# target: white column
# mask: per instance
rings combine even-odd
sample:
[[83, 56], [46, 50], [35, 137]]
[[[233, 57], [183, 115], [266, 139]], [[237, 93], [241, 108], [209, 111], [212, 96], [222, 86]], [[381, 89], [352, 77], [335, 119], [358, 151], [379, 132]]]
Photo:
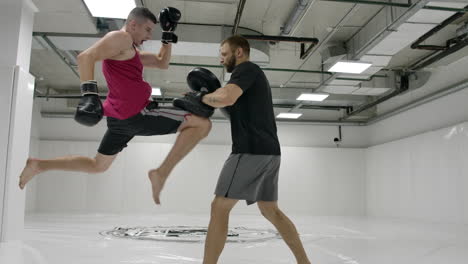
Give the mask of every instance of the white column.
[[38, 12], [31, 0], [0, 0], [0, 32], [2, 32], [2, 52], [0, 52], [0, 179], [0, 242], [5, 241], [20, 240], [24, 227], [24, 218], [25, 196], [18, 186], [18, 178], [27, 158], [29, 150], [30, 133], [34, 79], [29, 73], [34, 12]]

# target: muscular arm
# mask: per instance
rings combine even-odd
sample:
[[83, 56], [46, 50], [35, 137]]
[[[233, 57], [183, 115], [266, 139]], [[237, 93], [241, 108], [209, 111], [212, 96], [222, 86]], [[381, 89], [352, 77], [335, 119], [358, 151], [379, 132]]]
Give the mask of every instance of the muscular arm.
[[146, 52], [140, 52], [140, 58], [142, 62], [142, 64], [146, 67], [158, 68], [163, 69], [168, 69], [171, 56], [172, 44], [163, 44], [160, 49], [159, 53], [157, 54]]
[[96, 61], [101, 61], [105, 59], [109, 59], [118, 55], [124, 51], [132, 47], [133, 42], [131, 37], [128, 33], [121, 31], [115, 31], [107, 34], [101, 39], [89, 48], [79, 54], [77, 58], [81, 82], [82, 81], [94, 80], [94, 71]]
[[243, 91], [238, 85], [232, 84], [227, 84], [226, 86], [218, 89], [214, 92], [206, 95], [202, 99], [204, 103], [213, 107], [218, 108], [229, 106], [233, 105], [241, 95], [242, 95]]

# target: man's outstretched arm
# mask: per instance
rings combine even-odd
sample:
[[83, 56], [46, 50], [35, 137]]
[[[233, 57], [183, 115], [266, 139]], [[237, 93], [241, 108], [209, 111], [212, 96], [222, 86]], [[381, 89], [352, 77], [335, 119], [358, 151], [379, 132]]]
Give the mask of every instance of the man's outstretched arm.
[[213, 107], [218, 108], [229, 106], [233, 105], [241, 95], [242, 95], [243, 91], [238, 85], [234, 84], [227, 84], [227, 85], [223, 87], [218, 89], [214, 92], [209, 94], [207, 94], [202, 98], [202, 102]]

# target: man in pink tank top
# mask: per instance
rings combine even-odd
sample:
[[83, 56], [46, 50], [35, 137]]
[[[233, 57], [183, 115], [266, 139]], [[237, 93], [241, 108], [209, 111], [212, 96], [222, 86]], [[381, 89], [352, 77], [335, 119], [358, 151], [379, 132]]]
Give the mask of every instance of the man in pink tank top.
[[[156, 204], [160, 204], [160, 193], [168, 176], [178, 162], [186, 156], [200, 140], [207, 136], [211, 128], [211, 123], [209, 119], [196, 116], [177, 108], [171, 107], [159, 107], [156, 102], [150, 102], [151, 87], [142, 77], [143, 66], [162, 69], [168, 69], [171, 55], [171, 44], [177, 42], [177, 36], [173, 33], [181, 16], [179, 10], [171, 7], [164, 8], [158, 15], [163, 32], [161, 40], [163, 44], [158, 54], [143, 52], [137, 49], [143, 42], [150, 39], [157, 20], [154, 14], [146, 8], [138, 7], [130, 12], [125, 24], [121, 30], [109, 32], [101, 39], [78, 56], [78, 61], [83, 97], [78, 107], [75, 118], [80, 124], [93, 125], [99, 121], [103, 112], [106, 117], [108, 129], [103, 137], [96, 156], [92, 158], [80, 156], [59, 157], [54, 159], [45, 160], [29, 158], [21, 175], [19, 185], [21, 189], [37, 174], [51, 170], [80, 171], [90, 173], [100, 173], [106, 171], [115, 159], [118, 153], [123, 150], [134, 136], [140, 136], [161, 135], [180, 132], [173, 147], [164, 161], [158, 168], [149, 170], [148, 175], [152, 186], [153, 198]], [[97, 93], [97, 83], [94, 79], [94, 69], [97, 61], [102, 61], [102, 70], [107, 83], [109, 92], [102, 106]]]

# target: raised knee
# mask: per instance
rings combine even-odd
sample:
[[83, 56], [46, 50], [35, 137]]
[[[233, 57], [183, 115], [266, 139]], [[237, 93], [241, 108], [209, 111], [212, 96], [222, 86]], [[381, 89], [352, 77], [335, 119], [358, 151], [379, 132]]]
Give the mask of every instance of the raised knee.
[[205, 138], [209, 133], [211, 131], [212, 125], [211, 121], [207, 118], [203, 118], [196, 116], [189, 116], [187, 119], [186, 124], [179, 130], [183, 130], [186, 128], [195, 128], [197, 132], [197, 133], [201, 138]]
[[202, 119], [197, 122], [197, 127], [199, 132], [199, 136], [202, 138], [203, 138], [207, 137], [210, 131], [211, 131], [212, 125], [211, 121], [208, 119]]

